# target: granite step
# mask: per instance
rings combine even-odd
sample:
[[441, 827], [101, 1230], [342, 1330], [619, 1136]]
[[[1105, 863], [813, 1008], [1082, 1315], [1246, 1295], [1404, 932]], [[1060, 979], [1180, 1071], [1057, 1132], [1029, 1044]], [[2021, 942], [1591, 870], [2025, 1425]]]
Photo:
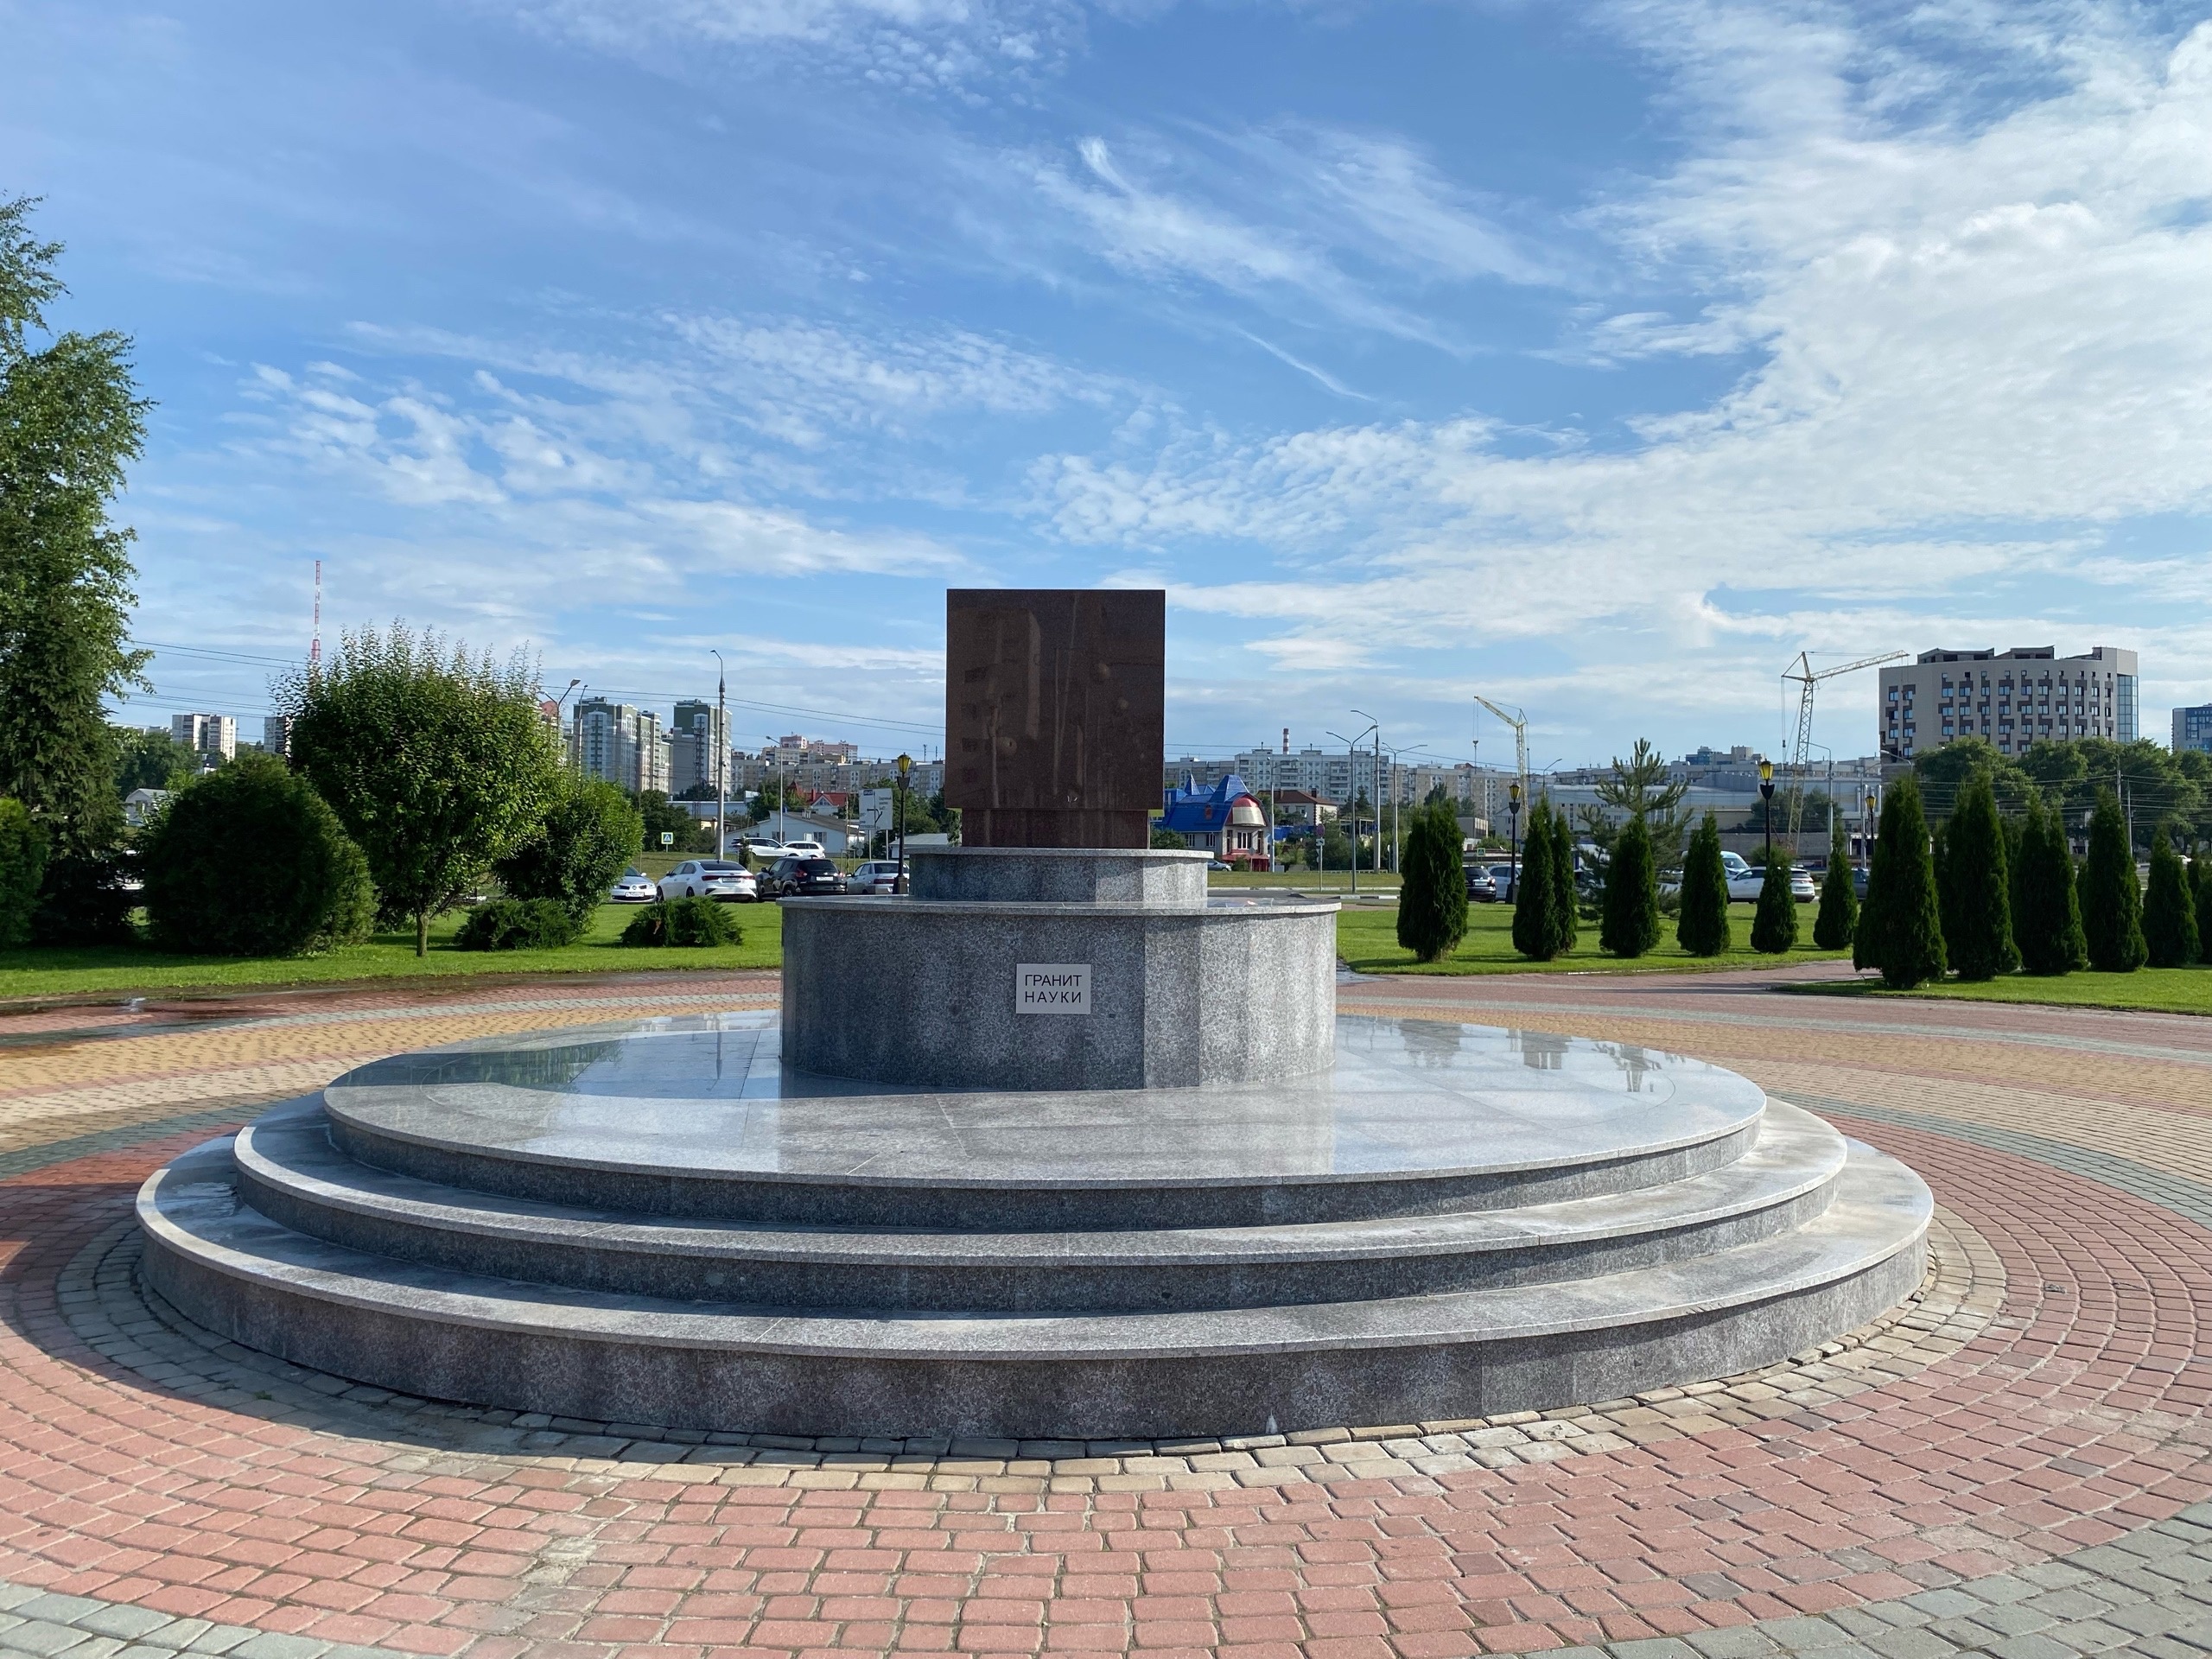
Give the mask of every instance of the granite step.
[[324, 1112], [312, 1099], [273, 1110], [238, 1135], [234, 1153], [243, 1200], [293, 1230], [377, 1255], [464, 1272], [659, 1298], [808, 1309], [886, 1309], [964, 1313], [1251, 1308], [1543, 1283], [1709, 1254], [1803, 1226], [1826, 1209], [1846, 1159], [1843, 1137], [1810, 1113], [1770, 1104], [1751, 1148], [1732, 1164], [1666, 1185], [1506, 1210], [1269, 1226], [1074, 1231], [934, 1230], [699, 1222], [465, 1191], [359, 1163], [334, 1144]]
[[148, 1180], [138, 1198], [149, 1283], [166, 1300], [230, 1338], [304, 1364], [406, 1391], [589, 1418], [792, 1433], [988, 1433], [1030, 1438], [1150, 1437], [1478, 1415], [1620, 1395], [1690, 1376], [1720, 1376], [1770, 1362], [1874, 1317], [1919, 1283], [1932, 1200], [1923, 1182], [1893, 1160], [1853, 1141], [1827, 1207], [1800, 1227], [1708, 1254], [1562, 1281], [1264, 1308], [982, 1315], [727, 1306], [526, 1282], [370, 1254], [294, 1230], [239, 1201], [232, 1141], [197, 1148]]

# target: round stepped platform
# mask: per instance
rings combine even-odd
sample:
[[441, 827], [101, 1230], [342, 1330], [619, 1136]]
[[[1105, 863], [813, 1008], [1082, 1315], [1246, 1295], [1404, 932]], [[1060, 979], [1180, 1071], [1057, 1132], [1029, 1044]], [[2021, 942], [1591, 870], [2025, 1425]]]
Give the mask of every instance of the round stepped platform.
[[732, 1014], [501, 1039], [379, 1061], [181, 1159], [149, 1180], [139, 1198], [151, 1285], [184, 1313], [247, 1344], [385, 1388], [571, 1416], [788, 1433], [1147, 1438], [1475, 1416], [1599, 1399], [1751, 1368], [1866, 1322], [1920, 1282], [1929, 1196], [1912, 1173], [1715, 1066], [1653, 1051], [1458, 1025], [1339, 1018], [1334, 1070], [1295, 1082], [1116, 1091], [898, 1093], [787, 1071], [773, 1015]]

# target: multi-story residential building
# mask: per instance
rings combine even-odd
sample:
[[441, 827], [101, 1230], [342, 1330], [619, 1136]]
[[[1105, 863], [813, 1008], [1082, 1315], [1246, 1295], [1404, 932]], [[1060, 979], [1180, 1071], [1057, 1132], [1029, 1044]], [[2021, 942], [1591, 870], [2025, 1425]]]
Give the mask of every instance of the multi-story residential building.
[[264, 718], [261, 747], [264, 752], [289, 760], [292, 729], [295, 723], [294, 716], [271, 715]]
[[2053, 647], [2017, 647], [2003, 652], [1936, 650], [1923, 652], [1913, 664], [1880, 669], [1877, 720], [1880, 750], [1885, 760], [1905, 760], [1962, 736], [1980, 736], [2006, 754], [2019, 754], [2037, 739], [2063, 740], [2098, 735], [2126, 742], [2139, 736], [2139, 670], [2136, 652], [2099, 645], [2085, 654], [2060, 658]]
[[203, 712], [173, 715], [170, 726], [171, 741], [200, 756], [227, 761], [235, 757], [237, 744], [236, 720], [233, 716]]
[[[692, 789], [713, 790], [718, 786], [717, 757], [728, 754], [728, 718], [711, 702], [694, 700], [677, 702], [669, 737], [669, 786], [671, 795], [682, 795]], [[736, 791], [736, 779], [733, 775], [725, 786]]]
[[2171, 748], [2176, 753], [2186, 750], [2212, 753], [2212, 704], [2173, 709], [2171, 712]]
[[572, 763], [585, 775], [610, 781], [632, 792], [668, 790], [668, 752], [657, 713], [595, 697], [585, 699], [577, 705], [569, 735]]

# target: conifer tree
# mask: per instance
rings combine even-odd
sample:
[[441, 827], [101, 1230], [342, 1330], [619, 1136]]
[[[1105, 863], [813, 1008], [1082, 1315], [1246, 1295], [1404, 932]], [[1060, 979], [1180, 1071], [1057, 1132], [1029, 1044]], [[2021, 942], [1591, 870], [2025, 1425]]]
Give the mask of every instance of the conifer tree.
[[1814, 944], [1821, 950], [1840, 950], [1852, 942], [1858, 921], [1858, 900], [1854, 888], [1847, 834], [1841, 816], [1831, 807], [1831, 847], [1813, 932]]
[[1553, 846], [1551, 874], [1554, 899], [1554, 929], [1558, 954], [1568, 954], [1578, 945], [1580, 925], [1579, 894], [1576, 883], [1574, 837], [1569, 816], [1563, 808], [1551, 813]]
[[1916, 780], [1908, 772], [1889, 786], [1884, 802], [1870, 874], [1869, 890], [1853, 942], [1854, 966], [1878, 969], [1890, 988], [1907, 988], [1942, 976], [1946, 963], [1928, 828]]
[[1713, 957], [1726, 951], [1732, 943], [1726, 873], [1716, 817], [1708, 810], [1691, 837], [1684, 863], [1676, 939], [1686, 952], [1695, 957]]
[[1944, 941], [1948, 961], [1962, 980], [1986, 981], [2017, 965], [2011, 925], [2010, 886], [2002, 828], [1989, 775], [1982, 771], [1967, 779], [1943, 836], [1944, 857], [1939, 871]]
[[2169, 823], [2161, 823], [2153, 834], [2143, 924], [2148, 965], [2163, 968], [2184, 966], [2197, 960], [2201, 940], [2185, 864], [2171, 844]]
[[2199, 933], [2200, 950], [2203, 949], [2205, 942], [2212, 939], [2212, 854], [2201, 842], [2191, 859], [2190, 869], [2193, 878], [2193, 894]]
[[1791, 866], [1786, 851], [1767, 858], [1750, 937], [1754, 949], [1766, 954], [1785, 954], [1796, 942], [1798, 925], [1796, 906], [1790, 889]]
[[1539, 962], [1550, 960], [1560, 953], [1552, 868], [1554, 847], [1548, 803], [1540, 798], [1531, 807], [1527, 836], [1513, 884], [1514, 913], [1512, 937], [1516, 950]]
[[1433, 963], [1456, 949], [1465, 932], [1468, 911], [1459, 825], [1447, 801], [1417, 809], [1405, 841], [1403, 877], [1396, 925], [1397, 942], [1423, 963]]
[[2091, 820], [2088, 853], [2082, 879], [2081, 904], [2089, 965], [2101, 972], [2133, 972], [2143, 964], [2148, 953], [2142, 926], [2141, 893], [2123, 814], [2113, 793], [2101, 789]]
[[2025, 972], [2045, 976], [2063, 975], [2086, 964], [2087, 957], [2073, 860], [2061, 817], [2045, 804], [2040, 792], [2030, 792], [2021, 837], [2020, 866], [2014, 877], [2018, 904], [2015, 918], [2015, 939]]
[[1656, 867], [1649, 830], [1641, 817], [1632, 817], [1616, 838], [1605, 879], [1600, 938], [1601, 948], [1616, 956], [1632, 959], [1648, 953], [1658, 942], [1660, 929]]

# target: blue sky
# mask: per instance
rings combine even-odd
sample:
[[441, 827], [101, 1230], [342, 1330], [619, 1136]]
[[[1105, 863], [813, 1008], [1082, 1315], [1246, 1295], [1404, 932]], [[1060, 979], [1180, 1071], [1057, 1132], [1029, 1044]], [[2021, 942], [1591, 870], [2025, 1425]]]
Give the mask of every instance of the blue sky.
[[[43, 195], [37, 229], [68, 243], [67, 324], [128, 329], [157, 413], [124, 514], [141, 533], [139, 636], [161, 646], [140, 719], [195, 707], [258, 715], [270, 671], [304, 652], [314, 558], [325, 561], [325, 632], [401, 616], [646, 702], [709, 690], [717, 645], [741, 697], [854, 718], [741, 712], [734, 729], [851, 735], [874, 749], [935, 741], [944, 585], [1150, 583], [1169, 588], [1171, 751], [1322, 741], [1370, 709], [1391, 742], [1450, 760], [1470, 754], [1472, 692], [1529, 709], [1534, 762], [1603, 760], [1637, 738], [1780, 747], [1783, 667], [1932, 645], [2120, 644], [2142, 652], [2146, 729], [2212, 689], [2212, 27], [2202, 6], [1997, 0], [1851, 4], [1469, 0], [455, 0], [346, 9], [213, 3], [163, 10], [0, 0], [0, 192]], [[1834, 686], [1815, 734], [1842, 755], [1872, 747], [1872, 677]]]

